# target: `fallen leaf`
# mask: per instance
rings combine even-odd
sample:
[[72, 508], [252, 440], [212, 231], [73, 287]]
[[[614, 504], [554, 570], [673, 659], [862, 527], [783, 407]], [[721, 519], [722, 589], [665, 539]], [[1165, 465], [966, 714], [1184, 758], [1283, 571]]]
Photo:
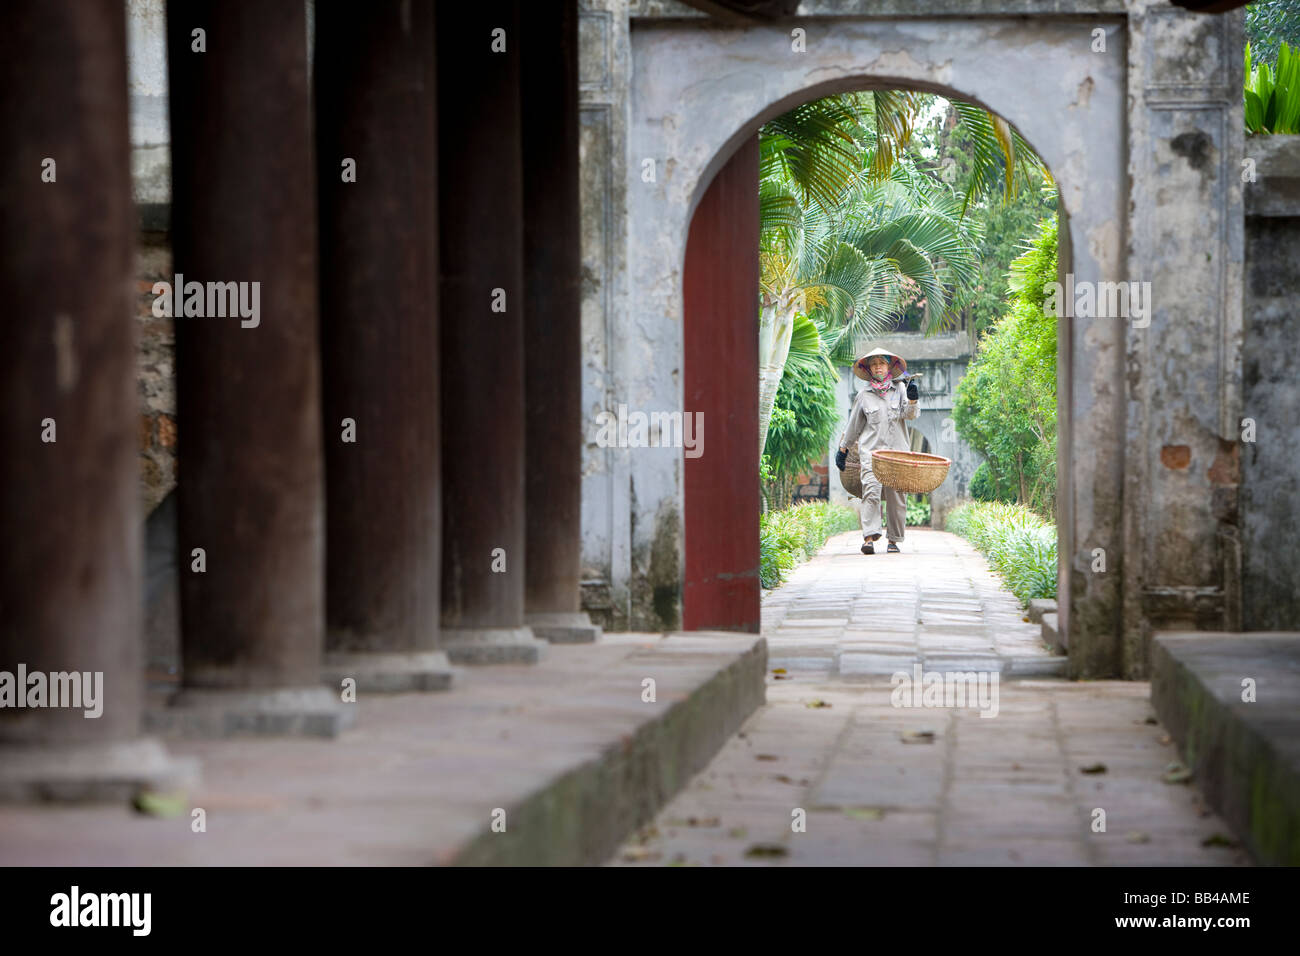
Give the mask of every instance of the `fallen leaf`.
[[749, 846], [745, 853], [745, 857], [783, 857], [789, 854], [788, 848], [781, 844], [765, 843], [760, 843]]
[[1150, 842], [1150, 835], [1142, 831], [1131, 831], [1126, 834], [1125, 838], [1127, 842], [1137, 844], [1144, 844]]
[[853, 819], [870, 820], [877, 820], [882, 819], [884, 815], [884, 811], [878, 808], [870, 807], [846, 807], [843, 811], [845, 815]]
[[777, 755], [769, 754], [757, 754], [755, 759], [762, 761], [775, 761], [780, 759]]
[[779, 675], [787, 674], [787, 668], [774, 668], [771, 673]]
[[831, 708], [831, 704], [820, 699], [815, 699], [806, 703], [805, 706], [809, 708]]
[[1149, 716], [1144, 719], [1144, 724], [1153, 725], [1159, 724], [1157, 718], [1153, 716]]
[[747, 829], [743, 827], [732, 827], [727, 832], [727, 836], [733, 838], [744, 838], [747, 834]]
[[1086, 774], [1098, 774], [1107, 772], [1107, 766], [1103, 763], [1096, 763], [1091, 765], [1079, 768], [1080, 772]]
[[1171, 739], [1170, 735], [1166, 734], [1158, 738], [1158, 742], [1163, 745], [1168, 745], [1171, 743]]
[[1013, 762], [1011, 765], [1011, 769], [1017, 771], [1022, 769], [1022, 766], [1018, 763]]
[[902, 732], [901, 737], [902, 742], [906, 744], [914, 744], [919, 743], [930, 744], [934, 742], [935, 734], [932, 730], [925, 729], [921, 730], [910, 730]]
[[1180, 763], [1176, 762], [1171, 762], [1167, 767], [1161, 779], [1166, 783], [1171, 784], [1186, 784], [1192, 777], [1192, 771], [1188, 768]]
[[716, 827], [720, 825], [720, 818], [716, 817], [692, 817], [687, 818], [687, 825], [691, 827]]
[[1236, 847], [1237, 843], [1234, 840], [1219, 833], [1215, 833], [1203, 840], [1200, 844], [1204, 847]]
[[138, 792], [133, 800], [133, 808], [142, 814], [166, 818], [184, 815], [188, 805], [187, 795], [184, 791], [169, 792], [145, 791]]
[[638, 846], [633, 846], [625, 849], [622, 855], [623, 860], [629, 862], [658, 860], [663, 855], [658, 851], [646, 847]]

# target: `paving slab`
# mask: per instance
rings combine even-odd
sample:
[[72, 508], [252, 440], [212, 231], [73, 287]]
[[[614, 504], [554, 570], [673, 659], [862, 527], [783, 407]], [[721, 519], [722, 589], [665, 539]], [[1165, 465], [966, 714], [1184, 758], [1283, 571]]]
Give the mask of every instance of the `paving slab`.
[[[823, 656], [806, 672], [793, 651], [785, 659], [788, 680], [768, 676], [767, 699], [704, 771], [693, 778], [654, 821], [609, 858], [611, 865], [843, 866], [1240, 866], [1252, 862], [1245, 847], [1218, 845], [1230, 830], [1191, 787], [1161, 779], [1175, 754], [1167, 729], [1154, 722], [1149, 685], [1141, 682], [1102, 681], [1075, 683], [1064, 679], [1066, 659], [1043, 644], [1041, 631], [965, 541], [941, 532], [909, 530], [902, 555], [861, 556], [853, 532], [832, 538], [815, 560], [800, 566], [777, 592], [788, 606], [816, 608], [817, 651], [833, 653], [838, 666], [828, 674]], [[998, 674], [997, 716], [985, 718], [973, 707], [894, 707], [895, 671], [910, 675], [917, 659], [925, 672], [982, 671]], [[832, 589], [842, 610], [837, 623], [828, 620], [819, 591]], [[711, 826], [678, 828], [665, 837], [665, 822], [693, 814]], [[1105, 811], [1105, 831], [1092, 830], [1097, 810]]]

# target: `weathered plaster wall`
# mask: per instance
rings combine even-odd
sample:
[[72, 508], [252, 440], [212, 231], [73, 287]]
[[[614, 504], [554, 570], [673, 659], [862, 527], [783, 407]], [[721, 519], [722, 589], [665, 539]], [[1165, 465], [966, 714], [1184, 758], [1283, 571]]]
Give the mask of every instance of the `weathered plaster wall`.
[[627, 450], [598, 446], [596, 422], [602, 409], [616, 410], [614, 379], [615, 326], [625, 314], [626, 247], [626, 126], [629, 59], [627, 0], [581, 0], [579, 11], [579, 75], [583, 282], [581, 314], [583, 361], [582, 403], [587, 439], [584, 445], [582, 477], [582, 605], [596, 623], [612, 630], [630, 627], [631, 531], [629, 507], [635, 491]]
[[[646, 410], [681, 408], [681, 267], [686, 233], [694, 203], [730, 152], [763, 121], [800, 102], [834, 92], [878, 86], [928, 89], [981, 102], [1014, 122], [1042, 154], [1057, 178], [1076, 233], [1074, 273], [1078, 281], [1118, 281], [1124, 277], [1126, 64], [1122, 25], [1112, 20], [1012, 19], [923, 21], [860, 18], [748, 27], [721, 27], [696, 21], [634, 20], [631, 27], [632, 71], [626, 169], [628, 294], [625, 319], [616, 323], [613, 380], [618, 400]], [[1082, 424], [1076, 433], [1083, 445], [1074, 474], [1080, 497], [1074, 513], [1079, 541], [1119, 550], [1121, 468], [1123, 460], [1122, 404], [1111, 363], [1090, 363], [1076, 376], [1073, 399]], [[628, 522], [636, 527], [631, 544], [631, 575], [643, 574], [654, 551], [665, 547], [663, 514], [680, 511], [680, 458], [635, 456], [636, 495]], [[1080, 320], [1071, 327], [1081, 355], [1122, 355], [1123, 327], [1114, 321]], [[790, 30], [795, 24], [806, 30], [806, 53], [792, 52]], [[1106, 639], [1113, 643], [1117, 616], [1117, 595], [1111, 595]], [[1106, 38], [1106, 52], [1090, 52], [1095, 28]], [[1096, 589], [1085, 581], [1080, 600], [1097, 600]], [[643, 175], [653, 159], [653, 182]], [[635, 626], [656, 626], [655, 619], [641, 620]]]
[[[1113, 660], [1099, 643], [1079, 662], [1087, 673], [1119, 672], [1131, 677], [1146, 676], [1149, 635], [1156, 628], [1238, 629], [1240, 625], [1240, 544], [1237, 521], [1240, 465], [1242, 220], [1241, 206], [1242, 114], [1242, 14], [1192, 15], [1162, 3], [1134, 0], [1129, 17], [1130, 175], [1132, 195], [1127, 272], [1130, 279], [1150, 282], [1153, 308], [1149, 327], [1130, 329], [1125, 352], [1101, 355], [1111, 374], [1124, 362], [1123, 383], [1110, 374], [1111, 387], [1122, 389], [1126, 412], [1124, 547], [1118, 556], [1108, 553], [1106, 574], [1078, 573], [1074, 581], [1106, 581], [1096, 588], [1104, 599], [1122, 578], [1122, 641]], [[1112, 621], [1105, 599], [1093, 605], [1073, 601], [1072, 612], [1093, 619], [1098, 627]], [[1073, 554], [1077, 571], [1084, 565], [1092, 542], [1080, 541]]]
[[174, 339], [172, 319], [152, 316], [153, 283], [172, 280], [173, 270], [167, 230], [170, 206], [170, 159], [164, 0], [128, 0], [126, 7], [129, 105], [133, 194], [142, 230], [136, 252], [137, 306], [137, 370], [140, 404], [139, 447], [143, 511], [147, 516], [175, 485], [177, 435], [174, 375]]
[[1248, 630], [1300, 630], [1300, 470], [1296, 466], [1300, 432], [1300, 288], [1300, 136], [1254, 136], [1247, 140], [1247, 156], [1255, 161], [1255, 180], [1244, 185], [1246, 208], [1245, 232], [1246, 254], [1243, 361], [1243, 415], [1254, 423], [1253, 441], [1242, 442], [1243, 625]]

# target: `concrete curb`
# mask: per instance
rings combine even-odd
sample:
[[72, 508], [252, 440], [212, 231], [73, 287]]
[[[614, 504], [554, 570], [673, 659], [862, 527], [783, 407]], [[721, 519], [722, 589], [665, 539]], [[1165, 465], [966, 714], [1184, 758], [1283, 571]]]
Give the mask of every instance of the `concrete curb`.
[[598, 865], [605, 862], [637, 827], [647, 822], [708, 762], [757, 707], [765, 703], [766, 641], [760, 636], [718, 632], [692, 632], [670, 636], [643, 656], [650, 665], [656, 656], [675, 655], [674, 640], [697, 645], [697, 638], [721, 639], [731, 642], [749, 641], [748, 649], [705, 678], [671, 708], [642, 724], [633, 734], [603, 751], [597, 758], [564, 773], [507, 810], [508, 830], [502, 834], [487, 828], [454, 855], [450, 864], [478, 866]]
[[[1196, 784], [1261, 864], [1300, 866], [1300, 747], [1295, 746], [1300, 726], [1300, 676], [1293, 664], [1300, 655], [1300, 633], [1200, 633], [1156, 633], [1152, 639], [1152, 703], [1159, 719], [1177, 743]], [[1241, 700], [1243, 678], [1255, 678], [1259, 701], [1250, 704]]]

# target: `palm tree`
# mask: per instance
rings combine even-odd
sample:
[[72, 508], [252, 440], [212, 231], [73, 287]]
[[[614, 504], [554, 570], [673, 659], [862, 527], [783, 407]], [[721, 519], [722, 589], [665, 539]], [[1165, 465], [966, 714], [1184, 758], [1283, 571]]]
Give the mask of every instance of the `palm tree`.
[[960, 199], [901, 160], [922, 112], [932, 100], [927, 94], [892, 90], [838, 95], [803, 104], [764, 125], [760, 138], [761, 299], [759, 321], [760, 375], [760, 455], [765, 444], [772, 407], [786, 364], [833, 366], [852, 361], [849, 350], [857, 337], [880, 333], [901, 307], [905, 280], [919, 287], [927, 299], [927, 333], [950, 325], [977, 275], [973, 257], [979, 229], [964, 217], [970, 203], [984, 197], [1005, 176], [1004, 196], [1011, 197], [1033, 170], [1047, 171], [1027, 143], [1003, 119], [970, 104], [952, 102], [959, 119], [970, 128], [974, 165]]
[[799, 185], [785, 178], [783, 169], [775, 166], [760, 184], [761, 264], [759, 332], [760, 366], [760, 454], [765, 443], [772, 406], [787, 362], [821, 365], [831, 370], [858, 337], [882, 333], [902, 307], [908, 280], [925, 295], [932, 329], [951, 323], [962, 290], [972, 284], [977, 274], [974, 253], [979, 236], [977, 224], [960, 216], [960, 201], [944, 186], [897, 162], [886, 180], [878, 180], [869, 165], [857, 172], [828, 214], [818, 200], [801, 202]]

